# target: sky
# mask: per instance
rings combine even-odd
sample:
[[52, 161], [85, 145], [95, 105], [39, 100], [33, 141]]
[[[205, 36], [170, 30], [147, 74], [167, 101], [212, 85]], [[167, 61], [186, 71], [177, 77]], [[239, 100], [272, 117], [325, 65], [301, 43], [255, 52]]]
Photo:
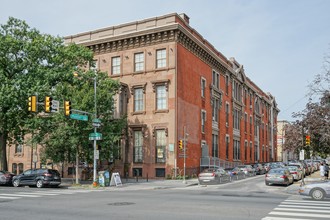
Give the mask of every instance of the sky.
[[[325, 56], [330, 54], [330, 0], [137, 0], [116, 1], [110, 0], [0, 0], [0, 24], [5, 24], [10, 16], [26, 21], [29, 26], [35, 28], [44, 33], [62, 37], [93, 30], [172, 13], [186, 13], [190, 18], [190, 26], [198, 32], [227, 58], [234, 57], [244, 68], [245, 74], [265, 92], [269, 92], [274, 96], [280, 110], [278, 120], [295, 121], [291, 113], [302, 111], [309, 99], [309, 90], [308, 85], [312, 83], [316, 75], [322, 73]], [[317, 96], [311, 96], [317, 101]]]

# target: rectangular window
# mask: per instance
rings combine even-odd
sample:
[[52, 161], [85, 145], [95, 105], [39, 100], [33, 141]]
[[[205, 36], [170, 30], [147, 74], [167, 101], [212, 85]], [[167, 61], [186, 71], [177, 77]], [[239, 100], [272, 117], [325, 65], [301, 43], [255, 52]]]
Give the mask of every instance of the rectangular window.
[[245, 141], [244, 146], [244, 153], [245, 151], [244, 158], [246, 162], [247, 159], [247, 153], [248, 143], [249, 142]]
[[234, 140], [234, 149], [233, 147], [234, 153], [234, 160], [240, 160], [240, 141], [238, 140]]
[[252, 155], [252, 142], [250, 142], [250, 162], [254, 161], [253, 160]]
[[212, 115], [212, 119], [213, 121], [218, 122], [219, 106], [219, 99], [216, 99], [216, 97], [213, 101]]
[[139, 163], [143, 162], [143, 153], [142, 149], [143, 145], [143, 140], [142, 131], [135, 131], [133, 132], [134, 144], [134, 161], [135, 163]]
[[201, 95], [204, 99], [205, 97], [205, 91], [206, 85], [206, 81], [203, 77], [201, 80]]
[[212, 71], [212, 83], [215, 88], [219, 89], [220, 87], [220, 77], [219, 73], [218, 73], [214, 71]]
[[245, 131], [244, 129], [245, 133], [247, 133], [247, 129], [248, 117], [246, 112], [244, 118], [245, 127]]
[[250, 116], [250, 135], [252, 135], [252, 116]]
[[230, 104], [226, 103], [226, 125], [229, 125], [229, 105]]
[[236, 109], [234, 109], [233, 120], [233, 125], [234, 129], [240, 130], [240, 111]]
[[215, 157], [219, 157], [219, 150], [218, 139], [218, 135], [214, 134], [212, 134], [212, 156]]
[[166, 49], [159, 49], [161, 50], [157, 50], [156, 53], [156, 68], [161, 68], [166, 67]]
[[205, 129], [206, 117], [206, 112], [203, 110], [202, 109], [201, 116], [201, 129], [202, 133], [205, 133]]
[[134, 112], [136, 112], [143, 111], [144, 109], [144, 101], [143, 88], [135, 88], [134, 91]]
[[22, 153], [23, 151], [23, 145], [21, 144], [16, 144], [15, 149], [15, 153]]
[[112, 75], [116, 74], [120, 74], [120, 70], [121, 62], [119, 55], [118, 57], [112, 57], [112, 63], [110, 64], [112, 64], [111, 68], [113, 69], [111, 69], [112, 71], [111, 70]]
[[156, 88], [156, 106], [157, 104], [156, 109], [159, 110], [166, 110], [167, 108], [167, 95], [166, 86], [164, 85], [158, 85]]
[[134, 55], [134, 60], [135, 64], [134, 68], [135, 72], [142, 71], [144, 70], [144, 53], [137, 53], [135, 54]]
[[166, 161], [166, 156], [165, 152], [166, 144], [166, 139], [165, 130], [156, 130], [156, 162], [159, 163], [165, 163]]
[[228, 94], [229, 90], [229, 77], [227, 74], [225, 77], [226, 88], [225, 89], [226, 94]]
[[229, 159], [229, 136], [226, 136], [225, 140], [226, 138], [226, 159]]

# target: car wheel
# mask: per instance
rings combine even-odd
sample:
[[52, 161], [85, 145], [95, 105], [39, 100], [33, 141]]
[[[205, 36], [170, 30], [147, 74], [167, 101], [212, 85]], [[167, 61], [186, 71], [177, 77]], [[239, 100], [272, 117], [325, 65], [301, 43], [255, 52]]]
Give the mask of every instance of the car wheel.
[[37, 188], [42, 188], [43, 186], [43, 181], [42, 180], [38, 180], [36, 184]]
[[21, 182], [17, 179], [13, 181], [13, 186], [15, 187], [19, 187], [20, 183]]
[[271, 183], [265, 182], [265, 183], [268, 187], [270, 184]]
[[314, 188], [311, 192], [311, 197], [315, 200], [323, 200], [325, 196], [325, 194], [324, 190], [317, 188], [315, 190]]

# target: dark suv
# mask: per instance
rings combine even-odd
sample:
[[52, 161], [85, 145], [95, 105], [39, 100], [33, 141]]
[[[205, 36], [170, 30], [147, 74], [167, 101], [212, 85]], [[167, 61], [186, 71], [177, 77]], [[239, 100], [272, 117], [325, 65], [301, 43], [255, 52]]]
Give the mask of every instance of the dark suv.
[[53, 186], [58, 187], [61, 183], [61, 178], [59, 173], [57, 170], [49, 169], [29, 169], [18, 175], [13, 177], [12, 182], [15, 187], [28, 185], [26, 186], [35, 186], [39, 188], [41, 188], [45, 186]]

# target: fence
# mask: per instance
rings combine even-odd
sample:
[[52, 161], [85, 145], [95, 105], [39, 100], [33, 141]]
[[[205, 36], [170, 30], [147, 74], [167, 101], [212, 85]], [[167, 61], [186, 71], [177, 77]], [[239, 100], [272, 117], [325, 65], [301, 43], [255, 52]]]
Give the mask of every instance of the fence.
[[200, 165], [201, 169], [207, 168], [216, 167], [228, 168], [235, 167], [242, 164], [241, 162], [232, 162], [220, 159], [216, 157], [202, 157], [200, 160]]

